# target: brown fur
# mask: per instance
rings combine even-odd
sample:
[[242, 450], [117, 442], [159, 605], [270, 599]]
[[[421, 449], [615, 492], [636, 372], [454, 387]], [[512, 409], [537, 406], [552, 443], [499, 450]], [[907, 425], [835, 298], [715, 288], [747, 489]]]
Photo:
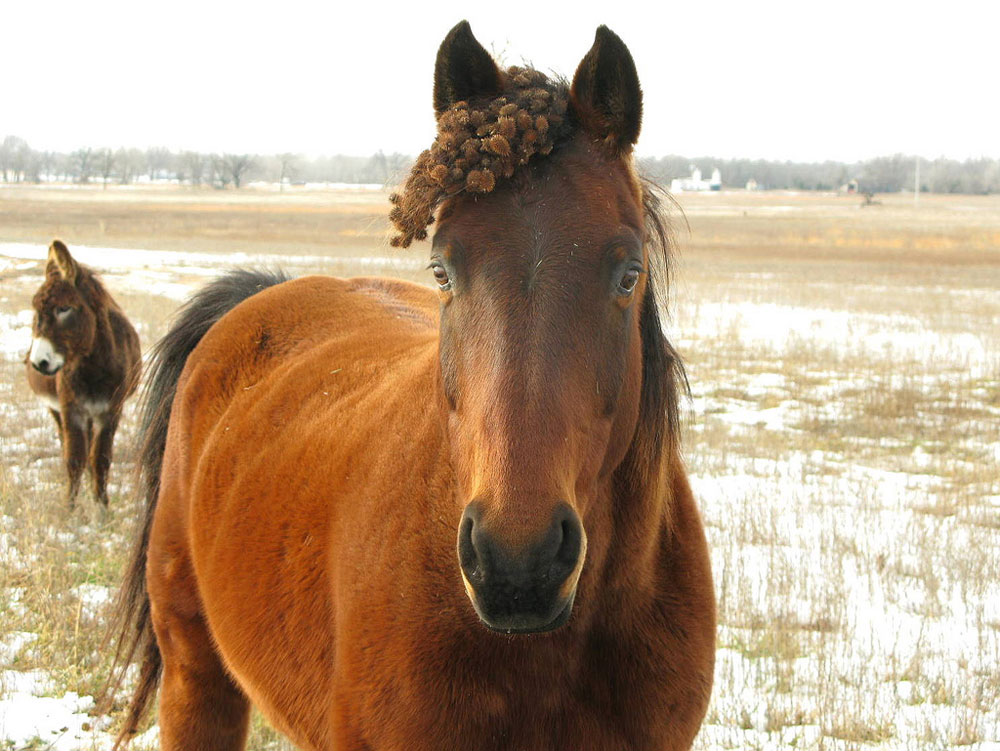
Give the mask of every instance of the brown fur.
[[[634, 87], [631, 110], [596, 122], [577, 111], [575, 129], [546, 157], [521, 166], [482, 196], [458, 192], [441, 204], [432, 257], [450, 278], [438, 293], [398, 280], [308, 278], [283, 283], [246, 273], [211, 284], [186, 310], [160, 349], [145, 419], [148, 519], [123, 598], [125, 660], [146, 643], [144, 676], [123, 735], [133, 732], [162, 670], [159, 714], [163, 749], [241, 749], [251, 701], [301, 748], [358, 751], [686, 749], [698, 730], [710, 695], [714, 655], [714, 598], [704, 534], [676, 443], [676, 399], [683, 372], [660, 327], [653, 272], [666, 251], [654, 201], [632, 172], [629, 140], [638, 132], [638, 80], [604, 75], [628, 50], [603, 26], [594, 44], [587, 112], [605, 111], [607, 84]], [[455, 538], [475, 503], [480, 531], [492, 535], [514, 560], [535, 549], [555, 510], [578, 518], [586, 536], [582, 564], [558, 589], [572, 612], [564, 626], [510, 637], [485, 628], [477, 580], [464, 583]], [[465, 23], [452, 32], [439, 53], [438, 71], [460, 76], [436, 84], [435, 106], [447, 108], [449, 95], [494, 82]], [[632, 291], [622, 291], [623, 272], [638, 263], [642, 272]], [[480, 69], [468, 77], [453, 54], [472, 55]]]
[[77, 263], [61, 241], [55, 239], [50, 247], [45, 280], [31, 302], [34, 308], [33, 337], [48, 340], [65, 364], [54, 374], [43, 373], [32, 365], [30, 352], [25, 362], [29, 384], [33, 391], [48, 402], [59, 431], [69, 482], [66, 496], [70, 506], [74, 504], [84, 467], [89, 467], [95, 499], [107, 506], [107, 483], [114, 438], [124, 402], [136, 390], [140, 368], [140, 345], [137, 333], [92, 270]]

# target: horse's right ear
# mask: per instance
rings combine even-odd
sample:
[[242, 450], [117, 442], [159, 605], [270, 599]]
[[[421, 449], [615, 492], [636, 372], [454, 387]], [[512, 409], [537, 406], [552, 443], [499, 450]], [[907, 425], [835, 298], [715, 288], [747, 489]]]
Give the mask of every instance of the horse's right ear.
[[78, 269], [77, 264], [70, 254], [68, 247], [60, 240], [56, 239], [51, 242], [48, 253], [48, 269], [51, 270], [54, 266], [63, 279], [71, 284], [75, 283]]
[[435, 65], [434, 84], [434, 108], [439, 117], [454, 103], [476, 97], [489, 97], [498, 95], [504, 86], [501, 72], [488, 52], [475, 38], [467, 21], [462, 21], [451, 29], [439, 48]]

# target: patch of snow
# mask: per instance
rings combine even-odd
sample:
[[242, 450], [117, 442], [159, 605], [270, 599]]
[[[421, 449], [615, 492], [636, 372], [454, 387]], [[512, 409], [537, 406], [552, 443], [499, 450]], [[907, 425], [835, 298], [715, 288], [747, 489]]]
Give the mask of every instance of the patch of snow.
[[8, 634], [0, 640], [0, 664], [7, 665], [12, 663], [23, 648], [37, 640], [38, 635], [30, 632], [16, 631]]
[[[94, 268], [113, 289], [160, 296], [179, 301], [186, 300], [204, 281], [216, 277], [231, 267], [284, 268], [300, 273], [308, 273], [342, 262], [354, 268], [380, 269], [419, 270], [425, 263], [413, 256], [331, 258], [327, 256], [235, 253], [219, 254], [210, 253], [73, 246], [72, 254], [81, 262]], [[47, 257], [47, 248], [40, 245], [21, 243], [0, 243], [0, 258], [41, 261]], [[8, 346], [0, 337], [0, 350], [6, 346], [27, 348], [16, 335]], [[0, 333], [7, 329], [0, 320]], [[27, 325], [32, 321], [28, 311]]]
[[34, 314], [32, 310], [22, 310], [15, 314], [0, 313], [0, 353], [11, 358], [23, 359], [31, 344], [31, 327]]
[[89, 610], [93, 611], [109, 602], [112, 597], [112, 591], [108, 587], [92, 583], [84, 583], [70, 590]]

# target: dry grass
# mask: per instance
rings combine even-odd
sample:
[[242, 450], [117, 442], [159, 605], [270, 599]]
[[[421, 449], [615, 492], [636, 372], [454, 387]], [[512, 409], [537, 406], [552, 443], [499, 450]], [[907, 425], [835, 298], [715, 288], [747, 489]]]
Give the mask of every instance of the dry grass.
[[340, 256], [372, 252], [373, 248], [388, 248], [387, 192], [346, 191], [269, 193], [224, 191], [205, 189], [110, 188], [106, 192], [96, 188], [58, 191], [26, 186], [0, 188], [0, 230], [5, 241], [48, 243], [54, 235], [65, 238], [71, 245], [83, 245], [207, 252], [294, 253]]
[[[990, 747], [1000, 741], [1000, 330], [1000, 199], [922, 196], [919, 208], [903, 197], [888, 197], [882, 206], [861, 210], [853, 197], [770, 195], [681, 196], [692, 231], [680, 233], [681, 259], [673, 296], [672, 335], [687, 360], [694, 396], [685, 426], [685, 453], [707, 525], [720, 601], [719, 656], [714, 700], [696, 748], [910, 749]], [[115, 585], [122, 566], [132, 511], [127, 495], [132, 415], [120, 433], [110, 516], [99, 520], [87, 504], [70, 516], [60, 505], [62, 476], [50, 418], [30, 399], [17, 362], [0, 361], [0, 516], [0, 594], [0, 636], [23, 630], [39, 635], [16, 656], [14, 668], [42, 668], [52, 676], [54, 692], [95, 693], [108, 667], [100, 645], [105, 606], [80, 597]], [[0, 191], [0, 240], [46, 243], [56, 233], [75, 244], [330, 257], [326, 270], [350, 274], [354, 259], [387, 253], [384, 196], [328, 194], [274, 195], [173, 191]], [[149, 345], [163, 330], [177, 303], [154, 295], [119, 295]], [[0, 296], [5, 314], [26, 308], [33, 283], [28, 275], [5, 278]], [[251, 749], [289, 747], [257, 718]]]
[[[720, 661], [713, 707], [697, 748], [950, 748], [1000, 741], [1000, 637], [992, 626], [1000, 609], [1000, 409], [995, 396], [1000, 377], [1000, 249], [997, 199], [922, 199], [920, 212], [900, 200], [863, 212], [832, 198], [755, 196], [729, 200], [698, 196], [687, 207], [693, 233], [684, 253], [673, 318], [677, 341], [688, 362], [695, 400], [686, 428], [686, 452], [709, 532], [720, 599]], [[775, 212], [779, 200], [791, 208]]]

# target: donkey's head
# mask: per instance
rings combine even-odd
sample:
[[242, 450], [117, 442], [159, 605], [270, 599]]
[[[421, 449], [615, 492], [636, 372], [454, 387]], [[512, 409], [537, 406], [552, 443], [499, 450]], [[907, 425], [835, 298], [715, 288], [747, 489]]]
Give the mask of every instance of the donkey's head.
[[32, 367], [46, 375], [53, 375], [68, 363], [87, 355], [93, 347], [98, 320], [81, 285], [85, 273], [73, 258], [65, 244], [59, 240], [54, 240], [49, 249], [45, 281], [34, 296], [32, 302], [35, 312], [33, 322], [33, 338], [28, 357]]

